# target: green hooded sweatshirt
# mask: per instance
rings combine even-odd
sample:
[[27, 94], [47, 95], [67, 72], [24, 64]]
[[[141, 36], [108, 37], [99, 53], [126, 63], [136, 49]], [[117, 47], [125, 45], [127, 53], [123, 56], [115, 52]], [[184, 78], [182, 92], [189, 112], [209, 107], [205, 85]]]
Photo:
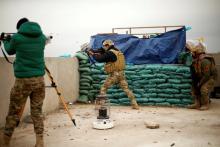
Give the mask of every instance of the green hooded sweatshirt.
[[45, 47], [46, 41], [46, 37], [42, 32], [41, 28], [38, 23], [32, 22], [27, 22], [23, 24], [22, 24], [19, 29], [17, 33], [13, 35], [10, 41], [4, 41], [4, 45], [5, 49], [9, 55], [14, 55], [15, 53], [16, 57], [13, 65], [14, 67], [14, 71], [15, 77], [20, 78], [28, 78], [32, 77], [43, 76], [45, 73], [44, 49]]

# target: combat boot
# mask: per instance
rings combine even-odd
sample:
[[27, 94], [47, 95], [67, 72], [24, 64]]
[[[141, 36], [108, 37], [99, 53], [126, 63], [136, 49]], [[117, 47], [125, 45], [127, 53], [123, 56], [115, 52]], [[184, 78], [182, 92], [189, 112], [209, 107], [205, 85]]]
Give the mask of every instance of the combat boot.
[[40, 135], [36, 134], [36, 143], [35, 147], [44, 147], [44, 144], [43, 135]]
[[204, 104], [206, 105], [202, 105], [200, 108], [200, 110], [208, 110], [209, 108], [209, 104]]
[[200, 103], [198, 99], [196, 97], [194, 104], [186, 106], [188, 107], [186, 108], [193, 109], [199, 109], [200, 107]]
[[131, 103], [132, 109], [134, 109], [138, 110], [139, 108], [138, 104], [137, 104], [136, 100], [132, 100]]
[[200, 108], [200, 110], [208, 110], [209, 108], [209, 97], [207, 95], [204, 99], [204, 106], [203, 104]]
[[11, 137], [6, 135], [3, 135], [3, 147], [10, 147], [10, 143]]
[[0, 130], [0, 147], [3, 147], [3, 141], [4, 143], [3, 135]]

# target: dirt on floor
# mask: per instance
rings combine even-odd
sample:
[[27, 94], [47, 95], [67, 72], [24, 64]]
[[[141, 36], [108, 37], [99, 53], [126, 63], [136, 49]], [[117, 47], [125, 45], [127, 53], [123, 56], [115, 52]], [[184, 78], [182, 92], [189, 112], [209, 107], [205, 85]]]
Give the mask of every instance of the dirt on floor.
[[[45, 147], [220, 147], [220, 99], [214, 99], [211, 104], [211, 108], [207, 111], [194, 110], [183, 108], [158, 107], [148, 106], [142, 106], [140, 110], [133, 110], [127, 106], [111, 106], [111, 119], [115, 124], [114, 128], [107, 130], [96, 130], [92, 128], [92, 122], [96, 120], [94, 105], [87, 105], [77, 104], [72, 106], [71, 112], [76, 119], [77, 127], [74, 127], [68, 116], [63, 109], [47, 116], [45, 122]], [[33, 147], [35, 142], [34, 130], [33, 129], [33, 124], [26, 123], [22, 123], [16, 130], [13, 136], [11, 147]], [[157, 129], [150, 129], [145, 127], [145, 122], [152, 122], [157, 123], [161, 126]]]

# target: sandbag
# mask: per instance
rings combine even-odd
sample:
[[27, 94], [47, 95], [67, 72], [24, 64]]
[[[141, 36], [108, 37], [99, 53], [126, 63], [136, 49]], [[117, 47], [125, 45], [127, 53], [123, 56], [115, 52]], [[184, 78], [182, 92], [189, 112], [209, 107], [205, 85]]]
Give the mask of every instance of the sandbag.
[[167, 80], [163, 79], [151, 79], [147, 81], [150, 83], [148, 84], [156, 84], [154, 83], [158, 84], [163, 83]]
[[172, 88], [174, 86], [172, 84], [168, 83], [161, 83], [163, 84], [159, 84], [158, 83], [157, 88], [161, 88], [159, 89], [164, 88]]
[[166, 102], [168, 102], [172, 104], [180, 104], [181, 102], [181, 100], [179, 99], [166, 99]]
[[156, 78], [155, 77], [155, 75], [153, 74], [147, 74], [143, 75], [140, 75], [141, 78], [152, 79]]
[[175, 79], [168, 79], [168, 82], [171, 83], [180, 84], [181, 82], [181, 80]]
[[141, 83], [137, 80], [138, 81], [135, 81], [131, 84], [136, 87], [140, 87], [141, 85]]
[[104, 72], [100, 70], [95, 69], [91, 69], [91, 73], [94, 74], [103, 74]]
[[178, 67], [171, 65], [165, 65], [161, 67], [161, 71], [166, 71], [163, 73], [168, 72], [166, 73], [173, 72], [171, 73], [175, 72], [177, 72], [175, 71], [179, 68]]
[[157, 93], [158, 90], [155, 88], [150, 88], [146, 91], [149, 93]]
[[89, 100], [93, 100], [92, 101], [95, 99], [95, 95], [97, 94], [90, 92], [89, 91], [88, 96]]
[[147, 90], [150, 88], [156, 88], [157, 86], [157, 84], [147, 84], [142, 86]]
[[125, 92], [119, 92], [115, 93], [112, 93], [112, 94], [116, 99], [120, 99], [121, 97], [125, 97], [127, 96], [123, 93]]
[[178, 89], [191, 89], [191, 84], [185, 83], [184, 84], [182, 83], [178, 84], [172, 84], [172, 87]]
[[166, 89], [157, 89], [158, 94], [159, 93], [172, 94], [178, 94], [179, 92], [179, 90], [177, 89], [168, 88]]
[[153, 97], [157, 97], [157, 93], [145, 93], [141, 95], [143, 96], [141, 97], [148, 98]]
[[115, 95], [109, 94], [105, 95], [107, 96], [107, 98], [111, 99], [115, 99], [114, 96]]
[[96, 64], [91, 66], [92, 68], [100, 70], [104, 67], [104, 64], [102, 63], [96, 63]]
[[89, 63], [85, 64], [81, 64], [80, 63], [79, 68], [83, 68], [88, 67], [90, 68], [91, 64]]
[[192, 79], [181, 79], [181, 83], [192, 83]]
[[80, 83], [90, 83], [91, 81], [91, 80], [84, 78], [86, 79], [82, 78], [80, 79]]
[[120, 102], [116, 99], [109, 99], [110, 101], [110, 103], [116, 103], [116, 104]]
[[121, 102], [120, 105], [127, 106], [131, 105], [130, 104], [130, 102]]
[[107, 90], [109, 91], [107, 92], [111, 93], [115, 93], [119, 90], [117, 89], [111, 89], [113, 88]]
[[142, 71], [138, 71], [137, 74], [142, 75], [151, 74], [153, 72], [150, 70], [140, 70]]
[[92, 89], [94, 90], [90, 90], [90, 92], [95, 93], [99, 93], [99, 90], [97, 89]]
[[134, 71], [130, 71], [126, 70], [125, 73], [126, 74], [136, 74], [136, 72]]
[[90, 73], [91, 71], [89, 67], [85, 67], [83, 68], [79, 68], [79, 71], [82, 72], [86, 72]]
[[87, 87], [85, 86], [90, 87], [90, 84], [88, 83], [80, 83], [80, 87], [82, 86], [85, 87], [83, 86]]
[[185, 73], [181, 75], [185, 78], [191, 78], [192, 74], [191, 76], [191, 73]]
[[193, 104], [193, 100], [191, 99], [184, 99], [186, 98], [182, 99], [182, 102], [188, 104]]
[[150, 70], [155, 72], [156, 71], [160, 71], [161, 67], [161, 65], [153, 64], [149, 64], [145, 66], [147, 67], [144, 69]]
[[169, 77], [169, 79], [175, 79], [176, 80], [177, 79], [181, 81], [184, 77], [180, 75], [176, 75], [170, 74]]
[[89, 63], [89, 60], [81, 60], [80, 59], [79, 64], [85, 64]]
[[80, 72], [80, 77], [83, 76], [91, 76], [91, 73], [85, 72]]
[[189, 95], [183, 94], [174, 94], [174, 97], [178, 99], [184, 98], [188, 96]]
[[181, 93], [191, 93], [193, 91], [190, 89], [181, 89], [181, 91], [180, 89]]
[[80, 78], [85, 79], [87, 79], [91, 81], [94, 79], [92, 77], [88, 75], [88, 76], [82, 74], [81, 76], [80, 74]]
[[101, 87], [101, 85], [99, 84], [93, 84], [93, 87], [96, 89], [100, 89]]
[[88, 101], [88, 96], [86, 95], [80, 95], [80, 97], [76, 100], [79, 102], [87, 103]]
[[141, 94], [134, 93], [136, 94], [133, 95], [137, 98], [141, 98]]
[[117, 100], [121, 103], [128, 102], [130, 103], [130, 100], [127, 98], [121, 98]]
[[97, 75], [93, 74], [92, 77], [94, 79], [98, 79], [105, 80], [107, 77], [107, 75]]
[[137, 66], [126, 66], [126, 71], [134, 71], [138, 69]]
[[143, 79], [139, 76], [135, 75], [130, 75], [130, 77], [133, 81]]
[[151, 102], [159, 103], [164, 102], [167, 100], [163, 98], [148, 98], [148, 101]]
[[136, 98], [137, 103], [147, 103], [148, 102], [148, 98]]
[[170, 77], [168, 75], [161, 73], [159, 73], [155, 75], [157, 77], [155, 78], [164, 79], [168, 79]]
[[90, 87], [86, 86], [80, 86], [80, 88], [79, 86], [80, 90], [90, 90], [92, 88], [89, 86]]
[[179, 73], [190, 73], [190, 68], [188, 67], [181, 67], [177, 69], [176, 72]]
[[145, 92], [145, 90], [143, 89], [134, 89], [133, 92], [136, 93], [141, 94]]
[[183, 64], [187, 66], [191, 66], [193, 61], [193, 58], [191, 53], [189, 52], [181, 52], [179, 55], [178, 59], [178, 63], [181, 64]]
[[88, 60], [88, 55], [86, 53], [82, 52], [78, 52], [74, 55], [80, 60]]
[[174, 95], [172, 94], [160, 93], [156, 94], [159, 96], [157, 97], [166, 98], [174, 98]]
[[139, 82], [140, 83], [136, 85], [139, 85], [143, 87], [145, 84], [149, 84], [148, 80], [146, 79], [141, 79], [143, 80], [138, 80]]

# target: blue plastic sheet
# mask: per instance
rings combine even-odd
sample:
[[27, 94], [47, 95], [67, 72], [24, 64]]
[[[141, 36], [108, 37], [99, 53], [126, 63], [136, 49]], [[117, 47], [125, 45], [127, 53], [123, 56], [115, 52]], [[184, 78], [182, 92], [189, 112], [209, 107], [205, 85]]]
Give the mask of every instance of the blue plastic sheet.
[[91, 37], [90, 44], [91, 46], [94, 50], [102, 47], [102, 42], [106, 39], [110, 39], [114, 41], [115, 45], [115, 47], [122, 51], [124, 53], [126, 60], [127, 63], [136, 64], [173, 64], [177, 63], [177, 59], [180, 52], [185, 51], [186, 35], [186, 31], [184, 26], [183, 28], [167, 32], [159, 35], [153, 38], [147, 39], [142, 38], [138, 38], [138, 37], [126, 34], [100, 34], [92, 36]]

